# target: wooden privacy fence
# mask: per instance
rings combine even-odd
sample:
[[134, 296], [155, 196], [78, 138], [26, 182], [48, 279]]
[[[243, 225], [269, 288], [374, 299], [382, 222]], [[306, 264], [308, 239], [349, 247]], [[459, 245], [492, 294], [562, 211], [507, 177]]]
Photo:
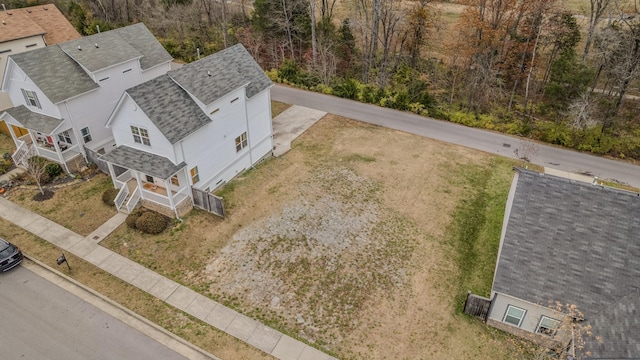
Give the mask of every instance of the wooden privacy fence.
[[466, 314], [474, 316], [480, 318], [486, 322], [490, 308], [491, 304], [491, 300], [487, 298], [473, 294], [470, 292], [468, 292], [463, 311]]
[[193, 198], [194, 204], [195, 206], [204, 210], [210, 212], [223, 218], [225, 217], [224, 207], [222, 198], [208, 192], [203, 191], [192, 188]]

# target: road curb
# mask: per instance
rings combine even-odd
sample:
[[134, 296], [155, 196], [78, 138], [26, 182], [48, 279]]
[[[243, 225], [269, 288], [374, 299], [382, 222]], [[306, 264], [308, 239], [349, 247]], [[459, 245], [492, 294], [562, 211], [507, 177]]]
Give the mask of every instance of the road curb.
[[[67, 282], [80, 289], [89, 295], [95, 297], [112, 307], [141, 322], [145, 325], [150, 327], [193, 351], [201, 356], [194, 359], [201, 359], [222, 360], [214, 355], [176, 335], [146, 318], [127, 308], [109, 298], [93, 289], [64, 274], [36, 259], [27, 254], [23, 254], [24, 258], [35, 265], [49, 273], [54, 275], [62, 280]], [[114, 313], [108, 313], [112, 316], [117, 317]], [[183, 353], [177, 352], [185, 356], [189, 356]], [[118, 319], [126, 323], [123, 319]], [[172, 350], [177, 351], [174, 347]], [[166, 346], [169, 344], [163, 344]]]

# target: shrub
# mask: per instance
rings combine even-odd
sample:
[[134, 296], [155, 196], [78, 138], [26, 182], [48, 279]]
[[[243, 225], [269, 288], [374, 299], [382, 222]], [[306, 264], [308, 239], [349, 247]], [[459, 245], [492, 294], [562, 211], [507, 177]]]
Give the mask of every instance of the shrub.
[[12, 162], [11, 160], [1, 159], [0, 162], [0, 174], [5, 174], [12, 166]]
[[139, 217], [145, 212], [143, 211], [145, 210], [137, 208], [139, 209], [136, 209], [127, 216], [126, 221], [125, 221], [128, 227], [132, 229], [136, 229], [136, 222]]
[[111, 188], [109, 188], [104, 191], [102, 195], [102, 201], [106, 204], [110, 206], [115, 206], [114, 200], [119, 192], [119, 189]]
[[156, 212], [152, 211], [146, 211], [140, 216], [139, 216], [135, 222], [135, 227], [145, 233], [152, 234], [158, 234], [165, 230], [167, 226], [167, 219], [162, 215]]
[[52, 179], [56, 177], [61, 174], [63, 170], [62, 169], [60, 165], [56, 163], [51, 163], [45, 166], [45, 173]]

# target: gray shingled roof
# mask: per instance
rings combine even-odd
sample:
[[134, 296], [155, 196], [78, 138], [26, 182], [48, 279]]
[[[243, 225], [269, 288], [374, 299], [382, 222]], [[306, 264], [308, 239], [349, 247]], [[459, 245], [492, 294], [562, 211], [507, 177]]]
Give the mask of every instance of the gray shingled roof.
[[211, 121], [210, 119], [183, 89], [179, 86], [167, 75], [163, 75], [159, 77], [126, 90], [129, 95], [170, 142], [174, 144], [186, 137]]
[[[142, 57], [142, 53], [136, 49], [115, 31], [109, 31], [62, 43], [58, 45], [65, 53], [91, 72], [95, 72], [102, 69], [134, 59]], [[127, 31], [126, 27], [121, 31]]]
[[[54, 104], [99, 87], [80, 65], [92, 72], [96, 71], [133, 59], [140, 58], [141, 69], [145, 70], [173, 59], [143, 24], [137, 24], [93, 35], [51, 46], [10, 56]], [[97, 49], [94, 44], [99, 44]]]
[[[548, 305], [550, 300], [579, 306], [587, 321], [603, 311], [612, 311], [629, 292], [640, 287], [640, 194], [578, 182], [520, 169], [492, 290], [544, 306]], [[607, 323], [600, 323], [603, 329], [593, 329], [596, 334], [603, 336], [604, 344], [614, 344], [616, 340], [604, 337], [612, 332], [605, 327]], [[640, 316], [629, 318], [623, 323], [627, 330], [637, 329], [640, 324]], [[632, 348], [640, 345], [640, 335], [629, 336], [625, 339]], [[633, 355], [640, 358], [640, 351]]]
[[16, 54], [10, 56], [16, 63], [43, 92], [54, 103], [58, 103], [62, 101], [89, 91], [99, 87], [85, 71], [74, 61], [70, 58], [56, 45]]
[[222, 96], [239, 87], [248, 83], [245, 94], [250, 98], [272, 85], [271, 81], [247, 51], [240, 43], [231, 47], [179, 68], [168, 73], [174, 80], [204, 104], [209, 104]]
[[186, 163], [182, 162], [176, 165], [167, 158], [149, 153], [144, 151], [125, 146], [119, 146], [111, 152], [100, 157], [100, 159], [125, 168], [131, 169], [162, 179], [167, 179], [186, 166]]
[[20, 106], [7, 109], [5, 111], [15, 119], [21, 123], [24, 128], [41, 132], [47, 134], [51, 134], [64, 120], [59, 119], [31, 111], [25, 105], [20, 105]]
[[140, 60], [141, 67], [144, 71], [160, 64], [172, 61], [172, 57], [156, 39], [143, 23], [140, 23], [117, 29], [112, 31], [120, 36], [139, 52], [144, 56]]
[[616, 303], [611, 305], [601, 312], [592, 317], [589, 323], [600, 337], [607, 340], [600, 343], [595, 341], [591, 341], [586, 344], [585, 350], [598, 357], [588, 357], [588, 359], [621, 359], [640, 358], [640, 348], [640, 320], [640, 289], [636, 289]]

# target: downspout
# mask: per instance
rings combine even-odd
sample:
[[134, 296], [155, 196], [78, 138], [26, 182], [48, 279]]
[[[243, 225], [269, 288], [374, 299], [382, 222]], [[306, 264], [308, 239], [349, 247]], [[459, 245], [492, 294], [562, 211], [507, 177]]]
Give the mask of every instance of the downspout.
[[78, 137], [80, 133], [76, 126], [76, 125], [69, 107], [68, 101], [65, 101], [65, 107], [69, 116], [69, 119], [71, 123], [71, 128], [72, 128], [75, 140], [80, 152], [84, 159], [86, 165], [88, 162], [87, 157], [84, 148], [84, 142], [79, 139]]
[[245, 112], [245, 120], [247, 128], [247, 140], [249, 149], [249, 153], [250, 163], [251, 168], [255, 168], [254, 165], [252, 158], [252, 149], [250, 132], [249, 125], [249, 121], [247, 103], [248, 98], [246, 94], [246, 87], [244, 88], [245, 96], [244, 102]]

